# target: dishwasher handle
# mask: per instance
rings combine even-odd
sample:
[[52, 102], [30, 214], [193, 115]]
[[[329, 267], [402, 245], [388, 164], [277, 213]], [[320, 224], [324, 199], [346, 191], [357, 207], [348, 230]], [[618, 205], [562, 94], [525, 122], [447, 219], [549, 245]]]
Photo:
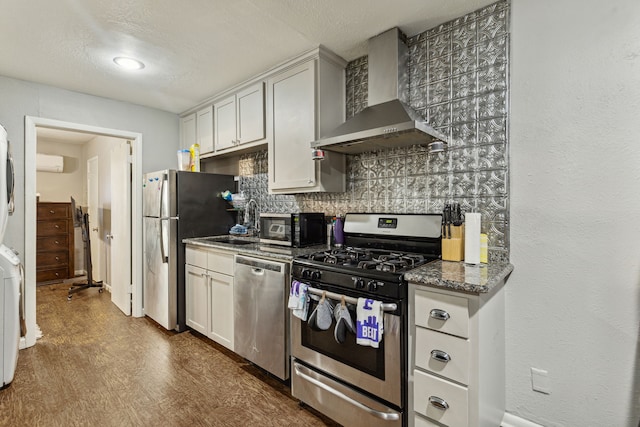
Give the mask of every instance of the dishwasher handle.
[[235, 263], [252, 267], [252, 272], [255, 274], [260, 274], [256, 271], [263, 270], [268, 270], [280, 273], [284, 273], [285, 264], [281, 263], [273, 262], [256, 258], [243, 257], [238, 255], [235, 259]]

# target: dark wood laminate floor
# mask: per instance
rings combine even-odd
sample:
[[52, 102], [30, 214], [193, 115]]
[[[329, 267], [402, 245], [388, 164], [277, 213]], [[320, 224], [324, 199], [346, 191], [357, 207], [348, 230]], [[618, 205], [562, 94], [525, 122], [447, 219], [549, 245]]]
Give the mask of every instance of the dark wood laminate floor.
[[74, 295], [71, 303], [66, 300], [67, 283], [37, 287], [37, 317], [43, 336], [34, 347], [20, 351], [13, 384], [0, 392], [0, 426], [322, 426], [335, 424], [314, 411], [302, 407], [290, 395], [288, 387], [241, 358], [201, 336], [187, 332], [179, 334], [166, 331], [147, 318], [127, 318], [111, 303], [109, 293], [99, 294], [95, 288]]

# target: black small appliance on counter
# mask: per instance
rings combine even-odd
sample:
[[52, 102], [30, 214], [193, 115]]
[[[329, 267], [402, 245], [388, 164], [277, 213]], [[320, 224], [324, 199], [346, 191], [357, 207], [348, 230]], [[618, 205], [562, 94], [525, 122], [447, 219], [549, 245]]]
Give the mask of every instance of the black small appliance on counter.
[[322, 244], [326, 243], [327, 235], [327, 231], [324, 214], [322, 213], [294, 213], [288, 214], [260, 213], [260, 243], [296, 247], [302, 247]]

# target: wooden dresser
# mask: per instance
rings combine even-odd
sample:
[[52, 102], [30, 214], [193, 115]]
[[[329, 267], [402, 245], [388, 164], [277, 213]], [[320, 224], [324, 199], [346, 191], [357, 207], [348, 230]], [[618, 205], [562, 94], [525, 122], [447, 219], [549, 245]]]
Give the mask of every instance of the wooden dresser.
[[74, 276], [74, 230], [71, 203], [45, 202], [38, 202], [37, 207], [37, 243], [36, 282], [60, 281]]

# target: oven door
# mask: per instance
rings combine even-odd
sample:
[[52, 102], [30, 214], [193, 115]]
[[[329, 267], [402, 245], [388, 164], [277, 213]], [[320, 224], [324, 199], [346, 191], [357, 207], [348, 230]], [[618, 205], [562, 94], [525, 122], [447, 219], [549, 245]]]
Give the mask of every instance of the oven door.
[[[378, 348], [358, 345], [354, 334], [349, 334], [346, 343], [339, 344], [334, 337], [335, 320], [328, 331], [314, 331], [307, 323], [292, 315], [291, 320], [291, 354], [299, 361], [311, 367], [328, 374], [337, 380], [354, 386], [380, 398], [398, 407], [402, 407], [403, 361], [402, 343], [403, 319], [399, 314], [384, 313], [384, 336]], [[318, 303], [311, 298], [310, 314]], [[324, 290], [340, 293], [326, 286], [322, 286]], [[355, 325], [355, 307], [350, 307], [353, 309], [352, 316]], [[296, 376], [295, 369], [291, 376]], [[314, 288], [321, 288], [312, 284]]]

